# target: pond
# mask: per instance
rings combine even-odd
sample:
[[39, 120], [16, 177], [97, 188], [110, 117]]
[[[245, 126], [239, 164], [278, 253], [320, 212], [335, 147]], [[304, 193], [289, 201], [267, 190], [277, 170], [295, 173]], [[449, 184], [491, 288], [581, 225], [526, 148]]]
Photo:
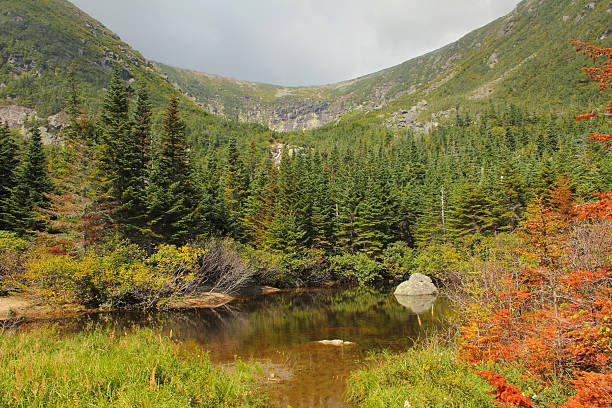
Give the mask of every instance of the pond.
[[[219, 309], [173, 312], [108, 314], [86, 318], [121, 326], [140, 325], [154, 327], [184, 342], [186, 346], [207, 350], [212, 361], [230, 370], [236, 360], [254, 360], [262, 364], [266, 378], [260, 385], [262, 391], [267, 392], [277, 407], [345, 407], [344, 396], [346, 380], [351, 372], [367, 364], [368, 352], [386, 349], [395, 352], [404, 350], [427, 336], [432, 330], [444, 327], [444, 318], [449, 312], [445, 299], [439, 297], [433, 304], [401, 305], [390, 292], [363, 288], [341, 289], [267, 294], [232, 303]], [[353, 343], [342, 346], [323, 344], [318, 341], [337, 339]], [[85, 319], [72, 321], [73, 328], [84, 327]], [[417, 315], [409, 307], [421, 313]]]

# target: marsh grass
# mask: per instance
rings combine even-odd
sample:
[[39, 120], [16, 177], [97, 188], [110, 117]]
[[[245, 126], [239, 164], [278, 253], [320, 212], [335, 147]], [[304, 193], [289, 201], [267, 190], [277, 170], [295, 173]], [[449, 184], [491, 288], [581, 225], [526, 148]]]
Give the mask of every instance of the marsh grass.
[[205, 353], [190, 352], [183, 349], [169, 338], [148, 329], [133, 329], [119, 334], [107, 329], [95, 329], [73, 335], [61, 336], [55, 331], [47, 329], [39, 332], [0, 332], [0, 406], [9, 408], [16, 407], [242, 407], [267, 407], [264, 397], [254, 391], [252, 387], [258, 376], [257, 368], [248, 364], [240, 364], [229, 374], [213, 366]]
[[518, 366], [482, 364], [477, 366], [466, 364], [457, 358], [456, 345], [452, 342], [444, 342], [433, 338], [401, 354], [396, 355], [385, 352], [372, 354], [369, 367], [353, 372], [347, 383], [346, 400], [360, 408], [397, 408], [456, 407], [472, 408], [498, 407], [490, 393], [493, 389], [486, 380], [478, 376], [477, 372], [488, 370], [496, 370], [506, 377], [509, 383], [513, 384], [540, 406], [559, 406], [571, 395], [571, 389], [561, 380], [553, 380], [544, 383], [528, 376]]
[[373, 361], [371, 367], [354, 372], [348, 381], [347, 400], [362, 408], [385, 408], [410, 406], [411, 408], [430, 407], [495, 407], [492, 397], [487, 393], [491, 390], [486, 381], [476, 375], [474, 370], [467, 367], [457, 360], [455, 352], [450, 348], [434, 345], [412, 349], [398, 355], [392, 355], [385, 352], [371, 356]]

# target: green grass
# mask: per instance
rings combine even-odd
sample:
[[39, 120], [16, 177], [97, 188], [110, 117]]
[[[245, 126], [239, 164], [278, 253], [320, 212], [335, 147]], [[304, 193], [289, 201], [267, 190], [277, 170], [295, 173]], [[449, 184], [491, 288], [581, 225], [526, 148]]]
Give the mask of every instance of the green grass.
[[551, 379], [545, 382], [526, 375], [519, 365], [489, 365], [469, 366], [457, 358], [457, 350], [455, 345], [442, 346], [437, 341], [431, 341], [399, 355], [393, 355], [385, 352], [372, 355], [373, 365], [353, 373], [348, 381], [346, 400], [361, 408], [403, 408], [409, 404], [410, 408], [450, 407], [481, 408], [498, 406], [490, 392], [493, 388], [486, 380], [476, 375], [477, 372], [491, 370], [502, 374], [510, 384], [515, 385], [538, 406], [560, 406], [572, 395], [573, 391], [565, 379]]
[[381, 408], [404, 407], [407, 400], [411, 408], [430, 407], [496, 407], [492, 396], [488, 393], [491, 389], [485, 380], [477, 376], [474, 370], [460, 362], [452, 348], [444, 348], [434, 345], [428, 347], [413, 349], [399, 355], [392, 355], [385, 353], [373, 355], [374, 363], [372, 367], [354, 372], [348, 382], [347, 400], [362, 408]]
[[147, 329], [134, 329], [118, 335], [106, 329], [96, 329], [63, 338], [49, 330], [32, 333], [0, 333], [0, 406], [8, 408], [15, 407], [234, 407], [267, 407], [265, 399], [253, 391], [253, 383], [256, 379], [255, 368], [241, 363], [230, 373], [222, 372], [212, 365], [206, 354], [183, 352], [180, 347], [169, 339]]

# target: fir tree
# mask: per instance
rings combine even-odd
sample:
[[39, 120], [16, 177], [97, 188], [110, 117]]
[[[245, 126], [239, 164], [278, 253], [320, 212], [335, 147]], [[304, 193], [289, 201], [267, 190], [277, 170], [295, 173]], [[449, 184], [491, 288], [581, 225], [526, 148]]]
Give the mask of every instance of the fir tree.
[[149, 176], [150, 166], [151, 124], [152, 108], [146, 88], [141, 87], [138, 92], [137, 104], [132, 118], [131, 135], [127, 143], [126, 149], [132, 149], [126, 156], [130, 168], [126, 173], [127, 184], [122, 194], [121, 219], [121, 228], [129, 238], [136, 242], [144, 242], [151, 233], [146, 225], [147, 202], [146, 191], [146, 184]]
[[50, 193], [46, 195], [49, 201], [49, 207], [41, 210], [42, 215], [49, 227], [47, 231], [38, 232], [49, 252], [60, 254], [82, 255], [89, 245], [101, 238], [104, 225], [110, 211], [104, 205], [104, 199], [97, 194], [101, 190], [95, 160], [92, 154], [94, 142], [95, 124], [79, 107], [80, 100], [73, 67], [71, 67], [68, 84], [69, 97], [67, 101], [66, 111], [70, 116], [70, 124], [64, 129], [65, 147], [56, 157], [54, 183], [57, 187], [57, 193]]
[[33, 126], [30, 131], [30, 138], [26, 152], [21, 165], [17, 170], [16, 183], [11, 196], [12, 215], [11, 219], [16, 231], [23, 233], [27, 231], [42, 231], [45, 227], [39, 215], [39, 209], [47, 207], [48, 201], [45, 195], [52, 190], [52, 185], [48, 175], [47, 164], [39, 129]]
[[486, 193], [480, 185], [473, 185], [467, 182], [459, 192], [457, 201], [449, 213], [449, 222], [448, 229], [449, 233], [455, 236], [462, 236], [471, 233], [481, 234], [493, 229], [495, 220], [492, 211], [492, 202]]
[[14, 226], [10, 216], [11, 208], [11, 191], [15, 190], [16, 184], [17, 168], [19, 163], [17, 156], [17, 147], [14, 141], [7, 124], [0, 125], [0, 230], [11, 230]]
[[173, 242], [181, 242], [197, 231], [198, 227], [194, 222], [194, 212], [197, 206], [198, 198], [188, 157], [188, 151], [185, 140], [185, 126], [180, 118], [178, 110], [179, 100], [174, 94], [170, 99], [168, 107], [163, 123], [163, 131], [160, 136], [153, 154], [151, 175], [147, 192], [148, 202], [148, 222], [152, 231], [158, 239], [167, 239]]
[[240, 221], [243, 217], [242, 210], [242, 205], [245, 193], [244, 188], [244, 178], [242, 164], [235, 139], [231, 139], [228, 148], [226, 167], [223, 182], [223, 188], [225, 204], [227, 211], [229, 230], [234, 238], [241, 238], [242, 232]]

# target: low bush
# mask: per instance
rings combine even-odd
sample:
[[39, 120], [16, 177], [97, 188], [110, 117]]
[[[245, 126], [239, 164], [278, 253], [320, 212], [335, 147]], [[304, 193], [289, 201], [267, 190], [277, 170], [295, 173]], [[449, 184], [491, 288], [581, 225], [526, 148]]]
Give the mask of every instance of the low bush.
[[15, 233], [4, 231], [0, 231], [0, 296], [5, 295], [9, 292], [17, 288], [17, 283], [15, 280], [15, 276], [20, 274], [23, 270], [23, 263], [31, 246], [29, 242], [19, 237]]
[[164, 407], [263, 407], [268, 405], [261, 393], [252, 388], [258, 374], [258, 368], [242, 363], [229, 373], [213, 367], [206, 354], [186, 352], [168, 338], [147, 329], [136, 329], [117, 336], [114, 331], [99, 329], [62, 338], [50, 331], [35, 333], [1, 333], [0, 338], [0, 406], [9, 408], [18, 407]]
[[26, 263], [20, 278], [29, 294], [46, 302], [57, 303], [79, 303], [89, 307], [118, 307], [132, 305], [139, 305], [147, 307], [157, 306], [179, 296], [191, 296], [208, 291], [232, 293], [247, 283], [251, 276], [250, 270], [240, 258], [232, 241], [211, 239], [205, 242], [178, 246], [161, 244], [150, 257], [138, 246], [125, 241], [113, 242], [104, 247], [90, 249], [83, 256], [53, 255], [41, 251], [35, 253]]
[[382, 253], [382, 264], [385, 270], [393, 280], [398, 281], [406, 279], [414, 270], [414, 264], [415, 250], [409, 247], [405, 242], [399, 241], [390, 244]]
[[294, 287], [318, 286], [331, 279], [324, 256], [323, 251], [313, 248], [301, 253], [285, 254], [263, 250], [245, 249], [245, 255], [249, 260], [249, 266], [255, 275], [259, 283], [281, 288]]
[[345, 253], [345, 254], [333, 256], [329, 258], [330, 265], [329, 268], [332, 274], [342, 281], [364, 285], [372, 284], [383, 279], [384, 274], [384, 270], [382, 265], [364, 253], [359, 253], [355, 254]]

